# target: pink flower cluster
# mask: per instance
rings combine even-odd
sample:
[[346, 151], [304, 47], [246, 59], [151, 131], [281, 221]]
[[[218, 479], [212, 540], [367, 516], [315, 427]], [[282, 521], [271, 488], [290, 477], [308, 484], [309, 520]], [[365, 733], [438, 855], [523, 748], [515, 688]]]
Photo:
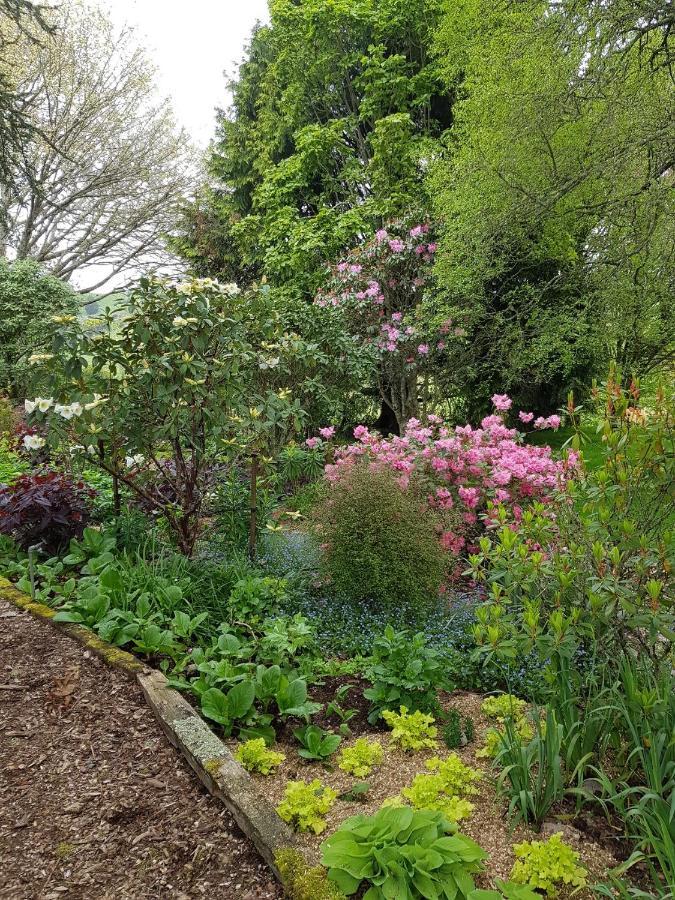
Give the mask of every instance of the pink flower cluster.
[[[516, 429], [507, 429], [501, 416], [493, 414], [484, 418], [479, 428], [468, 425], [450, 428], [436, 416], [429, 416], [424, 424], [414, 419], [410, 420], [403, 436], [385, 439], [360, 425], [354, 431], [355, 443], [336, 450], [334, 463], [326, 466], [325, 476], [332, 484], [343, 479], [356, 464], [365, 464], [376, 470], [387, 468], [396, 473], [401, 489], [406, 490], [413, 484], [421, 489], [429, 507], [439, 511], [439, 541], [450, 552], [458, 554], [475, 535], [479, 513], [484, 512], [489, 501], [510, 504], [515, 522], [521, 518], [523, 506], [536, 499], [545, 502], [576, 465], [573, 455], [567, 462], [553, 460], [550, 448], [524, 445]], [[494, 395], [495, 408], [505, 411], [512, 405], [507, 395]]]

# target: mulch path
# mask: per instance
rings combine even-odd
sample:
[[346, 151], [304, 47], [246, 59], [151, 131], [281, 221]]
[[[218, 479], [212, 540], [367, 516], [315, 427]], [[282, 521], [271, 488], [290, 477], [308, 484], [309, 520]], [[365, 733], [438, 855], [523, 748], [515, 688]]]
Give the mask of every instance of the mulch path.
[[50, 626], [0, 600], [0, 899], [7, 900], [57, 900], [75, 898], [103, 900], [191, 900], [205, 896], [231, 900], [266, 900], [283, 896], [273, 877], [224, 807], [207, 793], [163, 735], [135, 682], [110, 668], [82, 646]]

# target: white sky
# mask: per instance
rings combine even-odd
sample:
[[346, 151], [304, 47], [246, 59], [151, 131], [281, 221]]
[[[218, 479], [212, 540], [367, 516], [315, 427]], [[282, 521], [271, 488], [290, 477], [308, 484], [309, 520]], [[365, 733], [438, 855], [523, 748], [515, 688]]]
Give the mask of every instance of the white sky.
[[101, 5], [109, 10], [114, 22], [119, 26], [126, 24], [136, 27], [138, 42], [146, 47], [149, 56], [158, 67], [157, 79], [160, 94], [171, 97], [178, 123], [187, 129], [195, 144], [205, 149], [215, 130], [215, 107], [225, 107], [230, 102], [225, 88], [226, 80], [223, 73], [233, 74], [242, 57], [255, 21], [268, 21], [267, 0], [101, 0]]

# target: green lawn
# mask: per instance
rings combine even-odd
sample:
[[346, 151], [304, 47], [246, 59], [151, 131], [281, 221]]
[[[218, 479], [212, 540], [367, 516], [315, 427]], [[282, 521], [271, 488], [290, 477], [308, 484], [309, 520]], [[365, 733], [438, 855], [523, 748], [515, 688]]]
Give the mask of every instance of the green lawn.
[[[549, 445], [555, 451], [560, 452], [572, 437], [575, 431], [569, 426], [555, 430], [533, 431], [526, 436], [526, 443], [538, 446]], [[596, 434], [593, 426], [585, 430], [586, 441], [582, 445], [583, 454], [587, 466], [591, 469], [599, 468], [603, 461], [603, 447], [600, 435]]]

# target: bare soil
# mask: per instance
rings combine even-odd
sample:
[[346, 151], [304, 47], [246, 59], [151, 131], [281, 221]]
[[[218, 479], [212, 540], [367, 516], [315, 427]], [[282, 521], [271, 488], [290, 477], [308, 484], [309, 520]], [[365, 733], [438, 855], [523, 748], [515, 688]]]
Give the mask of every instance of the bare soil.
[[0, 900], [79, 900], [191, 900], [205, 896], [222, 900], [275, 900], [284, 896], [267, 868], [222, 805], [207, 793], [163, 735], [136, 684], [54, 628], [0, 600]]

